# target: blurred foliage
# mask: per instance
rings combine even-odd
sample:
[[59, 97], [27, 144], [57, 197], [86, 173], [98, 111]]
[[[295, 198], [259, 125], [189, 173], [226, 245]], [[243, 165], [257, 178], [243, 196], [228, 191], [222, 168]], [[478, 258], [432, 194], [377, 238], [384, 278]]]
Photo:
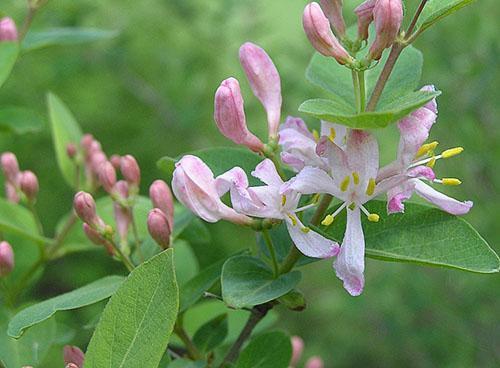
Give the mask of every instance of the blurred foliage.
[[[160, 175], [155, 165], [157, 159], [165, 155], [176, 156], [183, 151], [217, 145], [233, 145], [218, 133], [213, 120], [213, 94], [221, 80], [232, 75], [242, 81], [250, 129], [263, 137], [266, 130], [263, 110], [244, 79], [237, 55], [239, 45], [248, 39], [258, 43], [270, 53], [282, 75], [285, 114], [296, 114], [299, 103], [319, 92], [305, 82], [304, 71], [312, 52], [300, 26], [304, 0], [220, 0], [216, 1], [196, 0], [50, 0], [35, 19], [32, 29], [80, 26], [120, 31], [118, 37], [90, 45], [48, 48], [32, 52], [22, 57], [0, 93], [0, 104], [29, 106], [46, 116], [45, 97], [47, 91], [52, 90], [68, 104], [84, 129], [100, 139], [107, 153], [130, 153], [136, 156], [143, 169], [143, 193], [151, 181]], [[434, 367], [491, 367], [500, 365], [498, 275], [478, 275], [406, 265], [368, 261], [366, 291], [361, 297], [351, 298], [342, 288], [328, 264], [328, 260], [306, 267], [301, 287], [309, 302], [306, 311], [299, 313], [283, 313], [279, 324], [306, 339], [307, 355], [320, 354], [327, 362], [327, 367], [381, 366]], [[496, 127], [500, 109], [498, 102], [500, 43], [498, 36], [499, 7], [496, 0], [482, 0], [426, 31], [416, 44], [425, 54], [423, 83], [433, 83], [445, 93], [439, 98], [439, 120], [431, 135], [444, 147], [464, 146], [467, 152], [456, 159], [438, 163], [438, 175], [460, 177], [464, 182], [463, 186], [447, 191], [455, 197], [474, 200], [476, 206], [467, 217], [498, 252], [500, 187], [500, 130]], [[24, 136], [0, 135], [0, 149], [16, 151], [23, 168], [35, 169], [40, 178], [41, 190], [39, 205], [44, 225], [50, 230], [70, 208], [72, 193], [58, 172], [48, 128], [43, 133]], [[102, 253], [94, 252], [90, 257], [74, 255], [51, 264], [32, 293], [38, 298], [46, 298], [91, 281], [118, 268]], [[206, 265], [220, 256], [221, 252], [234, 252], [243, 242], [254, 243], [250, 233], [224, 224], [212, 225], [214, 245], [194, 244], [201, 264]], [[94, 306], [75, 313], [63, 313], [59, 320], [79, 331], [73, 342], [82, 346], [87, 342], [91, 331], [83, 326], [93, 322], [102, 307]], [[395, 152], [398, 133], [393, 127], [380, 132], [383, 161], [389, 161]], [[22, 23], [25, 11], [25, 0], [3, 0], [2, 11]], [[353, 22], [352, 10], [360, 1], [346, 1], [346, 18]], [[54, 351], [51, 366], [61, 365], [59, 352]], [[407, 0], [410, 14], [417, 0]]]

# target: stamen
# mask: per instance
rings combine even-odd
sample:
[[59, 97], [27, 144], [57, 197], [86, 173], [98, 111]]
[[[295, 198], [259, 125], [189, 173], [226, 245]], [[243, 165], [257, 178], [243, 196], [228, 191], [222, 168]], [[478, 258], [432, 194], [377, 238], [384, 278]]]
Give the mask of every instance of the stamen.
[[434, 155], [429, 162], [427, 164], [428, 167], [433, 168], [434, 168], [436, 162], [436, 158]]
[[372, 213], [367, 216], [369, 217], [367, 217], [370, 222], [379, 222], [380, 217], [379, 215], [375, 213]]
[[443, 185], [455, 186], [460, 185], [462, 183], [459, 179], [455, 178], [444, 178], [440, 180]]
[[320, 194], [318, 193], [316, 194], [312, 197], [312, 198], [311, 202], [315, 204], [319, 202], [320, 196]]
[[449, 158], [457, 155], [463, 152], [464, 148], [462, 147], [457, 147], [449, 149], [448, 149], [442, 152], [441, 154], [442, 158]]
[[346, 176], [341, 183], [340, 188], [343, 192], [347, 191], [348, 187], [350, 183], [350, 176]]
[[315, 203], [311, 203], [313, 204], [309, 204], [299, 208], [293, 211], [296, 213], [299, 212], [302, 212], [308, 209], [316, 206], [317, 204]]
[[373, 195], [375, 190], [376, 185], [375, 180], [374, 178], [370, 178], [368, 183], [366, 191], [366, 194], [369, 196]]
[[351, 210], [351, 211], [355, 209], [356, 205], [354, 202], [352, 203], [347, 207]]
[[329, 137], [328, 137], [331, 142], [334, 143], [334, 140], [336, 136], [336, 132], [334, 128], [332, 128], [334, 127], [330, 128], [330, 133]]
[[297, 225], [297, 219], [292, 215], [289, 214], [287, 215], [292, 222], [292, 225], [295, 226]]
[[320, 137], [320, 136], [317, 130], [315, 129], [313, 129], [312, 132], [313, 136], [315, 140], [315, 141], [319, 141]]
[[282, 195], [282, 199], [281, 204], [283, 206], [285, 206], [286, 202], [287, 199], [285, 195]]
[[353, 172], [352, 175], [354, 184], [357, 185], [358, 185], [360, 180], [359, 178], [359, 174], [357, 172]]
[[303, 227], [302, 229], [301, 227], [301, 231], [305, 234], [309, 233], [311, 229], [307, 227]]
[[435, 141], [433, 141], [433, 142], [425, 144], [420, 147], [417, 152], [416, 157], [420, 157], [423, 156], [431, 151], [432, 151], [438, 146], [439, 142]]
[[335, 219], [333, 215], [330, 214], [326, 216], [325, 217], [321, 222], [322, 225], [327, 226], [331, 225], [334, 221], [334, 219]]

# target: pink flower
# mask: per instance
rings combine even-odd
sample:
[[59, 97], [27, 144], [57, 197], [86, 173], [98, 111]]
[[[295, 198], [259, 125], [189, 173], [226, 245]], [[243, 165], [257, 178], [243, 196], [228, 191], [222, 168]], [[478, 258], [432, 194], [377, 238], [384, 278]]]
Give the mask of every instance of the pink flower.
[[316, 356], [312, 357], [306, 362], [305, 368], [324, 368], [324, 364], [323, 360], [319, 357]]
[[400, 29], [403, 18], [403, 8], [401, 0], [377, 0], [373, 10], [373, 17], [375, 25], [376, 37], [370, 48], [369, 54], [371, 59], [376, 60], [380, 59], [381, 56], [384, 49], [389, 48], [395, 41]]
[[341, 0], [320, 0], [320, 4], [325, 14], [329, 20], [331, 24], [339, 36], [343, 37], [345, 34], [345, 24], [342, 13], [342, 9], [343, 1]]
[[302, 355], [304, 347], [304, 343], [303, 339], [298, 336], [292, 336], [291, 338], [292, 352], [292, 357], [290, 362], [290, 366], [293, 368], [298, 364]]
[[164, 249], [168, 248], [170, 244], [170, 238], [172, 231], [171, 223], [164, 212], [157, 208], [152, 209], [148, 215], [147, 224], [149, 233], [154, 240]]
[[160, 180], [155, 180], [151, 185], [149, 190], [150, 198], [152, 202], [154, 208], [158, 208], [167, 216], [168, 220], [172, 227], [174, 222], [174, 206], [173, 197], [170, 189], [164, 181]]
[[75, 364], [77, 367], [82, 368], [84, 363], [84, 354], [81, 349], [75, 346], [66, 345], [63, 349], [63, 354], [64, 362], [66, 365], [71, 364]]
[[368, 40], [368, 32], [369, 26], [373, 20], [373, 11], [377, 0], [366, 0], [355, 9], [354, 11], [357, 16], [358, 20], [358, 38], [361, 40]]
[[1, 242], [0, 243], [0, 277], [3, 277], [11, 273], [14, 267], [14, 254], [13, 250], [11, 246], [8, 242], [4, 241], [3, 241]]
[[120, 169], [123, 176], [130, 186], [134, 187], [138, 187], [140, 183], [141, 175], [140, 168], [135, 158], [131, 155], [126, 155], [121, 158]]
[[33, 202], [35, 201], [39, 190], [39, 185], [37, 177], [32, 171], [26, 170], [21, 173], [19, 179], [20, 188], [28, 200], [28, 201]]
[[3, 17], [5, 18], [0, 19], [0, 42], [3, 41], [17, 41], [18, 39], [18, 34], [17, 30], [16, 25], [12, 18], [8, 17]]

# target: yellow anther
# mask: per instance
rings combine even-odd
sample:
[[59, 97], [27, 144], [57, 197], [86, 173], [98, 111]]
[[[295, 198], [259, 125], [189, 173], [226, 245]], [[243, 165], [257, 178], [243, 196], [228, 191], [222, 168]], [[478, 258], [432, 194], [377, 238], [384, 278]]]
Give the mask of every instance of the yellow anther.
[[311, 229], [307, 227], [303, 227], [302, 229], [301, 227], [301, 231], [305, 234], [309, 233]]
[[434, 155], [427, 164], [426, 166], [431, 167], [429, 168], [433, 168], [435, 165], [436, 161], [436, 157]]
[[372, 213], [367, 216], [369, 221], [372, 222], [379, 222], [380, 218], [380, 216], [378, 214]]
[[320, 136], [317, 130], [315, 129], [313, 129], [312, 132], [313, 136], [315, 140], [315, 141], [319, 141], [320, 137]]
[[350, 183], [350, 176], [346, 176], [341, 183], [340, 186], [341, 191], [345, 192], [345, 190], [346, 192]]
[[418, 150], [416, 156], [417, 157], [423, 156], [431, 151], [435, 150], [439, 143], [437, 141], [433, 141], [433, 142], [422, 145]]
[[334, 216], [333, 216], [330, 214], [328, 215], [323, 219], [321, 223], [322, 225], [327, 226], [331, 225], [334, 221]]
[[444, 158], [449, 158], [455, 156], [459, 154], [464, 151], [463, 147], [454, 147], [456, 148], [448, 149], [446, 150], [441, 153], [441, 156]]
[[335, 138], [336, 138], [336, 132], [334, 128], [332, 128], [334, 127], [330, 128], [329, 140], [333, 143]]
[[374, 178], [370, 178], [368, 183], [366, 191], [366, 194], [369, 196], [373, 195], [375, 190], [376, 185], [375, 180]]
[[442, 184], [445, 185], [456, 186], [461, 184], [462, 183], [459, 179], [455, 178], [443, 178], [442, 180]]
[[314, 204], [318, 203], [320, 198], [320, 194], [315, 194], [312, 198], [311, 202]]
[[297, 220], [294, 216], [290, 215], [287, 215], [290, 219], [292, 223], [293, 226], [296, 226], [297, 224]]
[[282, 199], [281, 204], [283, 206], [285, 206], [286, 202], [286, 200], [287, 200], [285, 195], [282, 195]]
[[356, 205], [354, 202], [352, 203], [347, 207], [351, 210], [352, 211], [355, 209]]
[[357, 185], [358, 185], [360, 180], [359, 178], [359, 174], [357, 172], [353, 172], [352, 175], [354, 184]]

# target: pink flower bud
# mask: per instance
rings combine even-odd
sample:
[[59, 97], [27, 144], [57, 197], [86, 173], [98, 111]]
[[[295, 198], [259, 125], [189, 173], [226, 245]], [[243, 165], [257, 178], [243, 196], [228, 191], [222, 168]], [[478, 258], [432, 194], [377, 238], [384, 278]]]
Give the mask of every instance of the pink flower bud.
[[75, 211], [80, 219], [85, 223], [89, 224], [92, 228], [99, 228], [99, 229], [104, 227], [104, 223], [97, 214], [96, 209], [96, 205], [94, 200], [92, 196], [86, 192], [80, 191], [75, 195], [74, 200], [74, 207]]
[[0, 242], [0, 277], [6, 276], [7, 275], [13, 270], [14, 266], [14, 254], [13, 250], [11, 246], [8, 242], [4, 241]]
[[148, 215], [147, 224], [149, 233], [154, 240], [159, 244], [161, 248], [166, 249], [170, 246], [170, 237], [172, 230], [171, 225], [165, 213], [157, 208], [152, 209]]
[[235, 78], [228, 78], [222, 82], [215, 94], [215, 101], [214, 118], [221, 133], [226, 137], [236, 143], [244, 145], [256, 152], [261, 151], [264, 147], [262, 141], [250, 132], [247, 128], [244, 110], [244, 105], [239, 84]]
[[83, 230], [85, 234], [90, 241], [96, 245], [106, 245], [107, 243], [106, 239], [97, 231], [92, 228], [89, 224], [85, 223], [83, 223]]
[[240, 47], [239, 54], [240, 62], [244, 70], [254, 94], [260, 101], [266, 110], [270, 137], [276, 137], [280, 121], [282, 100], [281, 91], [281, 83], [279, 74], [269, 55], [261, 48], [253, 43], [247, 42]]
[[369, 26], [373, 20], [373, 12], [376, 0], [367, 0], [359, 5], [354, 11], [357, 16], [358, 20], [358, 38], [361, 40], [368, 40], [368, 32]]
[[1, 155], [0, 160], [2, 170], [7, 180], [13, 184], [17, 185], [18, 183], [19, 167], [16, 155], [10, 152], [6, 152]]
[[81, 349], [75, 346], [66, 345], [63, 349], [63, 354], [64, 362], [66, 365], [71, 364], [73, 364], [80, 368], [83, 367], [84, 361], [84, 354]]
[[107, 158], [105, 154], [101, 151], [94, 151], [89, 154], [88, 161], [88, 165], [91, 173], [97, 177], [99, 176], [101, 165], [107, 161]]
[[371, 59], [376, 60], [380, 59], [381, 56], [384, 49], [389, 48], [395, 41], [400, 29], [403, 18], [403, 8], [401, 0], [378, 0], [375, 5], [373, 12], [376, 34], [376, 38], [370, 48], [369, 55]]
[[118, 154], [114, 154], [110, 157], [110, 161], [113, 166], [116, 170], [119, 170], [121, 165], [121, 156], [117, 155]]
[[122, 174], [129, 185], [137, 187], [140, 183], [141, 175], [139, 166], [135, 158], [131, 155], [126, 155], [121, 158], [121, 164], [120, 166]]
[[73, 143], [68, 143], [66, 147], [66, 151], [67, 155], [70, 159], [74, 159], [76, 156], [77, 152], [77, 148], [75, 144]]
[[115, 188], [116, 193], [122, 198], [125, 199], [129, 197], [129, 185], [126, 181], [122, 180], [121, 180], [116, 183]]
[[290, 363], [291, 368], [295, 368], [298, 363], [299, 362], [303, 352], [304, 346], [304, 341], [298, 336], [292, 336], [291, 338], [292, 352], [292, 357]]
[[66, 365], [65, 368], [82, 368], [77, 365], [73, 363], [70, 363]]
[[8, 17], [3, 17], [5, 18], [0, 19], [0, 41], [17, 41], [18, 39], [18, 34], [17, 30], [16, 25], [12, 18]]
[[305, 368], [324, 368], [324, 364], [323, 360], [319, 357], [314, 356], [316, 357], [311, 357], [306, 363]]
[[8, 182], [6, 182], [5, 185], [6, 199], [10, 202], [15, 203], [19, 203], [20, 199], [16, 188], [12, 183]]
[[163, 180], [157, 180], [152, 183], [149, 190], [150, 198], [152, 202], [154, 208], [158, 208], [166, 215], [168, 219], [170, 224], [173, 225], [174, 210], [174, 206], [172, 193], [169, 187]]
[[111, 162], [107, 161], [101, 164], [99, 170], [99, 181], [102, 186], [106, 192], [111, 193], [114, 189], [117, 180], [116, 176], [116, 172]]
[[343, 0], [320, 0], [321, 7], [323, 11], [329, 20], [331, 24], [337, 33], [341, 37], [345, 36], [345, 24], [342, 13]]
[[94, 137], [90, 134], [84, 134], [80, 142], [81, 147], [87, 152], [90, 151], [91, 146], [94, 141]]
[[310, 42], [316, 50], [325, 56], [333, 57], [342, 65], [352, 61], [352, 57], [348, 53], [335, 37], [331, 30], [329, 21], [325, 16], [318, 3], [312, 2], [306, 6], [303, 16], [303, 27]]
[[23, 171], [20, 175], [20, 188], [30, 202], [36, 201], [35, 200], [39, 190], [39, 185], [37, 177], [33, 172], [29, 171]]

